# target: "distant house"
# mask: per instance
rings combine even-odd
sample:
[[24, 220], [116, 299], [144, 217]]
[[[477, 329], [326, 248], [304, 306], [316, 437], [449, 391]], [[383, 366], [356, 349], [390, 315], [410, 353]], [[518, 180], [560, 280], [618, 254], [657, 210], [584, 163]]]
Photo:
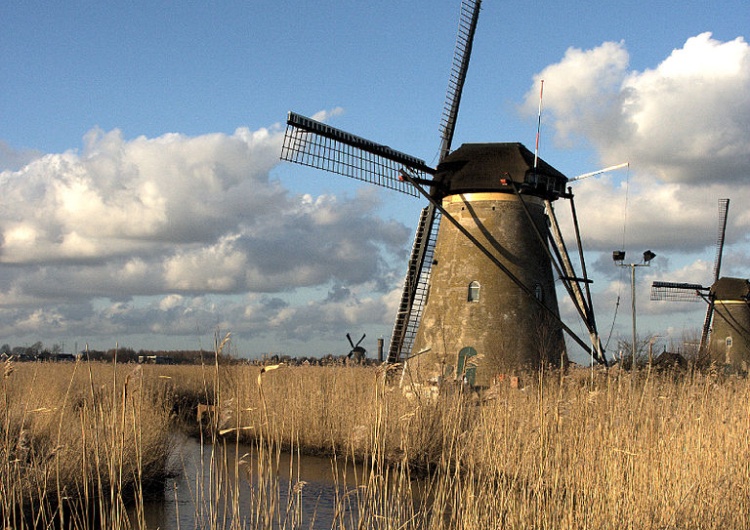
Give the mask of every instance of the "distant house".
[[157, 364], [166, 365], [175, 364], [174, 359], [168, 356], [154, 355], [138, 355], [138, 364]]

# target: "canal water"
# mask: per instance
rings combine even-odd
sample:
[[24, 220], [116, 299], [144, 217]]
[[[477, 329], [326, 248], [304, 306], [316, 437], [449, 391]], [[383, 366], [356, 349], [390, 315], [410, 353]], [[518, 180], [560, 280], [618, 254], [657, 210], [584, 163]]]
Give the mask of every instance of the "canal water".
[[[208, 528], [330, 528], [343, 522], [346, 527], [357, 526], [364, 487], [371, 475], [365, 466], [340, 459], [295, 455], [279, 452], [259, 454], [256, 447], [232, 444], [212, 446], [186, 436], [177, 440], [171, 464], [176, 474], [166, 482], [163, 495], [145, 502], [143, 517], [149, 529], [170, 530]], [[390, 490], [387, 486], [377, 490], [383, 492]]]

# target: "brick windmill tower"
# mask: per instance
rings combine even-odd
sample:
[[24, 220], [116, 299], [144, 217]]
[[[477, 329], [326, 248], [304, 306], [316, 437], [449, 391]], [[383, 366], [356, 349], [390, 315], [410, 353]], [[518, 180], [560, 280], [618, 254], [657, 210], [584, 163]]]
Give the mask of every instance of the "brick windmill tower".
[[[428, 200], [428, 204], [421, 212], [389, 347], [388, 362], [405, 362], [413, 376], [426, 380], [441, 377], [470, 379], [477, 384], [487, 384], [494, 375], [549, 364], [559, 365], [565, 358], [563, 331], [599, 362], [606, 362], [596, 328], [582, 254], [583, 277], [576, 276], [555, 218], [552, 202], [560, 198], [573, 198], [566, 190], [567, 177], [519, 143], [470, 143], [451, 150], [462, 90], [466, 78], [481, 0], [462, 0], [458, 36], [441, 125], [440, 160], [434, 169], [420, 159], [294, 113], [289, 113], [281, 159], [347, 176]], [[553, 267], [590, 333], [590, 342], [583, 341], [560, 319]]]

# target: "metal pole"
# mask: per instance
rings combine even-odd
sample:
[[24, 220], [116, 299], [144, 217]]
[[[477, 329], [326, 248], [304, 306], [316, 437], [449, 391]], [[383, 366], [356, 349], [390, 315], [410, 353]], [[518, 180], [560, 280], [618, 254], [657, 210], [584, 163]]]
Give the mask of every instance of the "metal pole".
[[632, 368], [635, 369], [636, 361], [636, 353], [637, 349], [636, 344], [637, 339], [636, 320], [636, 280], [635, 269], [639, 266], [650, 266], [650, 261], [657, 255], [648, 250], [643, 253], [643, 263], [632, 263], [628, 264], [622, 263], [626, 252], [622, 251], [617, 251], [613, 252], [613, 258], [617, 266], [625, 267], [628, 266], [631, 268], [631, 290], [632, 312]]
[[631, 287], [632, 309], [632, 365], [631, 369], [635, 371], [636, 363], [636, 300], [635, 277], [636, 264], [631, 264]]

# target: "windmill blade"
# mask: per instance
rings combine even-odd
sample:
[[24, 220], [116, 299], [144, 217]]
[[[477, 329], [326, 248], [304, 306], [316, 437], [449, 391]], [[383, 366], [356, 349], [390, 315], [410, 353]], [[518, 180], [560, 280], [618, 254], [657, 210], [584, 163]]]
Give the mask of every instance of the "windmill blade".
[[[719, 224], [714, 265], [714, 270], [713, 283], [715, 284], [719, 280], [723, 251], [726, 229], [728, 211], [730, 199], [719, 199]], [[711, 328], [714, 311], [714, 302], [713, 297], [710, 297], [702, 330], [700, 349], [699, 351], [704, 351], [707, 346]]]
[[359, 346], [365, 338], [366, 336], [366, 334], [363, 334], [363, 335], [359, 341], [357, 342], [355, 347], [359, 347]]
[[[415, 237], [400, 303], [395, 322], [389, 349], [388, 361], [393, 363], [409, 356], [421, 319], [422, 313], [427, 297], [429, 276], [441, 217], [441, 213], [431, 204], [422, 211]], [[444, 159], [450, 151], [463, 88], [467, 72], [481, 4], [481, 0], [462, 0], [457, 39], [441, 123], [440, 161]], [[418, 181], [423, 177], [412, 171], [411, 178]]]
[[716, 246], [716, 253], [714, 265], [714, 273], [713, 282], [718, 281], [720, 273], [724, 245], [727, 221], [728, 211], [730, 199], [719, 199], [719, 228]]
[[655, 281], [652, 283], [650, 299], [653, 301], [673, 301], [696, 302], [704, 299], [704, 292], [708, 292], [709, 288], [697, 284], [666, 282]]
[[280, 159], [321, 169], [405, 193], [415, 197], [419, 195], [411, 185], [399, 179], [399, 171], [406, 166], [422, 178], [435, 172], [423, 160], [332, 127], [312, 119], [290, 112], [288, 116], [287, 125]]
[[392, 333], [388, 355], [388, 363], [395, 363], [410, 356], [418, 327], [421, 321], [421, 316], [427, 297], [430, 272], [434, 255], [435, 243], [440, 223], [441, 213], [431, 204], [422, 210], [415, 234], [413, 246], [410, 257], [399, 306]]
[[572, 182], [588, 178], [602, 174], [629, 166], [629, 162], [625, 162], [620, 164], [607, 167], [599, 170], [578, 175], [572, 178], [568, 179], [568, 184], [572, 183]]
[[457, 39], [449, 81], [443, 115], [441, 122], [441, 136], [440, 159], [442, 160], [450, 151], [463, 88], [468, 69], [472, 46], [482, 0], [462, 0]]
[[355, 349], [355, 346], [353, 342], [349, 333], [347, 333], [346, 336], [353, 350], [354, 347]]

